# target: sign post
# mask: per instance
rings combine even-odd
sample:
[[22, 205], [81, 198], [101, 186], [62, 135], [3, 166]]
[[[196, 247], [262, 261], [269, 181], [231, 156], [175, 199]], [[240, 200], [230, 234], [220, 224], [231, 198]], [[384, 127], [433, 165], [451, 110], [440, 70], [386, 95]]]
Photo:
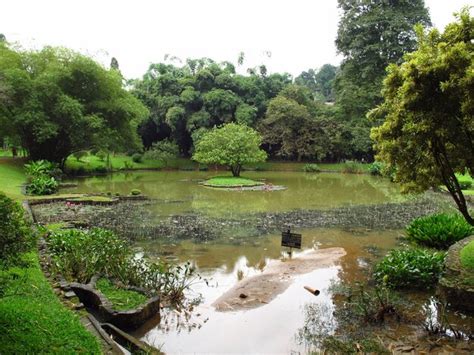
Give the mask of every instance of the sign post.
[[302, 249], [301, 248], [302, 234], [293, 233], [292, 234], [289, 226], [286, 231], [282, 232], [282, 237], [281, 246], [289, 247], [290, 249], [289, 254], [291, 258], [292, 252], [292, 248]]

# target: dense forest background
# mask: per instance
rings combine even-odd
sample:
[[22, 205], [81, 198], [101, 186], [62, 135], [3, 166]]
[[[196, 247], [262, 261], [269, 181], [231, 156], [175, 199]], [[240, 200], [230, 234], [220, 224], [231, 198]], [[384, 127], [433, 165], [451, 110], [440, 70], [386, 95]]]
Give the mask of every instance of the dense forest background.
[[[401, 63], [404, 54], [417, 49], [414, 25], [419, 23], [426, 27], [431, 25], [428, 11], [422, 0], [384, 0], [372, 1], [338, 0], [341, 11], [336, 47], [344, 59], [339, 67], [327, 63], [319, 68], [311, 68], [294, 77], [287, 73], [269, 73], [264, 63], [257, 67], [245, 68], [245, 53], [241, 53], [233, 62], [217, 62], [209, 58], [183, 60], [169, 56], [161, 63], [153, 63], [141, 79], [125, 80], [120, 73], [119, 59], [113, 58], [109, 69], [102, 71], [80, 55], [59, 49], [46, 48], [38, 54], [19, 50], [9, 44], [3, 35], [0, 39], [3, 59], [0, 65], [0, 99], [4, 105], [0, 112], [0, 137], [29, 150], [35, 158], [47, 158], [54, 161], [64, 160], [65, 155], [84, 149], [97, 148], [109, 150], [134, 152], [149, 149], [159, 142], [177, 144], [180, 156], [189, 157], [200, 137], [209, 129], [231, 122], [247, 125], [257, 130], [263, 137], [263, 147], [270, 158], [290, 160], [312, 160], [330, 162], [351, 159], [365, 161], [373, 160], [372, 142], [369, 135], [371, 128], [382, 123], [367, 119], [367, 113], [382, 102], [381, 89], [386, 67], [392, 63]], [[57, 149], [61, 145], [67, 145], [60, 153], [44, 154], [35, 150]], [[81, 139], [76, 138], [70, 127], [77, 127], [75, 132]], [[50, 90], [54, 95], [44, 96], [45, 90]], [[94, 80], [102, 80], [102, 84], [94, 84]], [[120, 81], [124, 91], [116, 87]], [[121, 96], [119, 103], [113, 95]], [[36, 100], [28, 99], [34, 94]]]

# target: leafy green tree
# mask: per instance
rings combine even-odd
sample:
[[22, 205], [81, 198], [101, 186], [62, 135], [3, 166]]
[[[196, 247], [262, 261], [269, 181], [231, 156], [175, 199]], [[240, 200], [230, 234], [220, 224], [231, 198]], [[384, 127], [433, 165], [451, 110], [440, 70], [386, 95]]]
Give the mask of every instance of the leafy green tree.
[[256, 163], [265, 161], [267, 155], [264, 151], [260, 149], [261, 139], [260, 134], [248, 126], [230, 123], [219, 128], [215, 128], [203, 135], [197, 142], [196, 148], [193, 159], [201, 163], [226, 165], [230, 167], [233, 176], [240, 176], [241, 169], [244, 164]]
[[375, 141], [379, 159], [387, 164], [388, 169], [396, 168], [395, 180], [401, 183], [405, 191], [421, 191], [444, 184], [450, 193], [462, 214], [470, 224], [474, 226], [474, 220], [469, 213], [456, 173], [468, 173], [474, 176], [474, 49], [474, 21], [466, 7], [457, 17], [457, 21], [450, 24], [441, 35], [436, 29], [424, 34], [421, 26], [417, 28], [419, 50], [406, 55], [404, 64], [390, 66], [384, 84], [384, 102], [370, 114], [373, 119], [386, 119], [382, 126], [372, 129], [372, 136]]
[[40, 51], [17, 52], [10, 49], [5, 45], [0, 45], [0, 76], [3, 86], [8, 87], [11, 92], [10, 99], [0, 113], [1, 123], [7, 122], [11, 135], [19, 136], [23, 147], [27, 149], [30, 156], [33, 160], [45, 159], [63, 164], [68, 156], [76, 151], [89, 149], [93, 147], [102, 147], [109, 150], [125, 149], [139, 144], [136, 129], [139, 123], [147, 114], [146, 108], [134, 97], [122, 87], [122, 79], [118, 71], [105, 69], [90, 58], [66, 49], [47, 47]]
[[325, 64], [317, 71], [313, 69], [309, 69], [308, 71], [303, 71], [299, 76], [295, 78], [295, 84], [307, 87], [313, 94], [316, 99], [327, 101], [334, 101], [334, 81], [336, 74], [337, 67], [330, 64]]

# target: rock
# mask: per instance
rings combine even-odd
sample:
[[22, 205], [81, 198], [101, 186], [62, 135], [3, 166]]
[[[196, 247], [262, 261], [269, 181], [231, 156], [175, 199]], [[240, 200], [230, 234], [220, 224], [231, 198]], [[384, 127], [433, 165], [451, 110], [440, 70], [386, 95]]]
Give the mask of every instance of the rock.
[[242, 292], [239, 296], [239, 298], [244, 299], [248, 298], [248, 295], [247, 295], [243, 293]]
[[81, 303], [74, 304], [73, 308], [76, 310], [80, 310], [85, 308], [83, 307], [85, 307], [83, 303], [79, 302]]
[[74, 291], [67, 291], [64, 295], [64, 297], [69, 299], [75, 297], [76, 297], [76, 295]]

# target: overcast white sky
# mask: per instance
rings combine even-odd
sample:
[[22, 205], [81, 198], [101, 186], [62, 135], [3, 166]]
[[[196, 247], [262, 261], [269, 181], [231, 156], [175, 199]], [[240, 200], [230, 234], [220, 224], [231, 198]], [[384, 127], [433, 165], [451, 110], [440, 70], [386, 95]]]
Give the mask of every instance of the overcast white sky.
[[[245, 68], [265, 63], [270, 71], [288, 72], [296, 76], [303, 70], [319, 67], [326, 63], [338, 64], [342, 58], [337, 56], [334, 43], [339, 17], [336, 0], [147, 0], [3, 0], [0, 9], [0, 30], [10, 42], [18, 42], [24, 47], [40, 48], [45, 45], [63, 46], [84, 52], [108, 66], [113, 55], [118, 59], [122, 73], [128, 78], [141, 77], [151, 63], [162, 61], [165, 54], [170, 54], [183, 59], [188, 58], [209, 57], [217, 61], [227, 60], [236, 63], [239, 51], [244, 51], [246, 55]], [[453, 20], [452, 13], [460, 10], [463, 5], [474, 5], [474, 0], [425, 0], [435, 26], [441, 29]], [[266, 50], [271, 52], [271, 58], [265, 55]]]

